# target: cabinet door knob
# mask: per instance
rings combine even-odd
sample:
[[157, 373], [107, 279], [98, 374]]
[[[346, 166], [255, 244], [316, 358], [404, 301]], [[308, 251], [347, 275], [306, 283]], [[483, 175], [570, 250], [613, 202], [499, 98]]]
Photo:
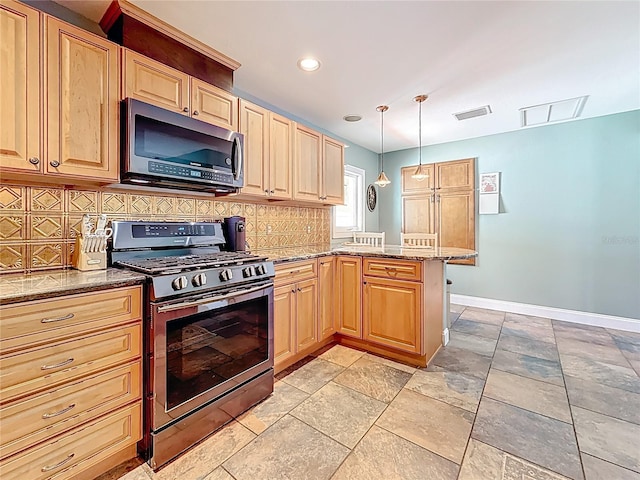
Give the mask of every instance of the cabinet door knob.
[[270, 194], [274, 194], [276, 192], [274, 190], [270, 190]]
[[300, 292], [303, 290], [301, 288], [297, 288], [297, 291]]
[[269, 192], [269, 189], [265, 189], [264, 191], [268, 196]]
[[197, 116], [199, 113], [196, 109], [193, 113], [194, 116]]
[[183, 112], [187, 113], [189, 112], [189, 108], [188, 107], [184, 107], [183, 110]]
[[35, 157], [30, 157], [28, 161], [32, 164], [34, 165], [38, 165], [40, 161], [39, 158]]
[[296, 291], [297, 290], [293, 289], [292, 288], [291, 293], [295, 293]]
[[52, 167], [56, 168], [60, 166], [60, 162], [53, 160], [49, 162]]

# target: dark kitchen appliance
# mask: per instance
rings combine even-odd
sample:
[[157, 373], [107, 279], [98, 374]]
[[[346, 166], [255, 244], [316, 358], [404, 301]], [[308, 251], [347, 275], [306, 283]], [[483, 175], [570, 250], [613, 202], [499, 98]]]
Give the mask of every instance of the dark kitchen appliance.
[[121, 174], [122, 182], [203, 191], [226, 194], [238, 192], [243, 185], [243, 135], [196, 119], [133, 99], [128, 98], [122, 102], [122, 163]]
[[114, 221], [111, 261], [114, 266], [131, 269], [149, 275], [147, 312], [145, 316], [144, 437], [138, 448], [147, 459], [152, 468], [157, 469], [250, 407], [268, 396], [273, 390], [273, 290], [274, 265], [265, 258], [246, 252], [221, 252], [220, 247], [224, 242], [222, 223], [143, 222]]
[[224, 218], [224, 232], [226, 243], [226, 250], [234, 252], [237, 251], [245, 251], [246, 247], [246, 226], [244, 217], [236, 216]]

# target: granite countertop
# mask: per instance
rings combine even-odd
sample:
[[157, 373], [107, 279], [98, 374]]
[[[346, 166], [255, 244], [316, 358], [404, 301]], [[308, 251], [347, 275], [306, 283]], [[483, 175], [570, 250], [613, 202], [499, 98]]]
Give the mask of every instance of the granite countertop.
[[355, 245], [346, 243], [333, 249], [327, 247], [313, 247], [284, 249], [267, 253], [268, 259], [276, 264], [310, 259], [330, 255], [355, 255], [373, 257], [394, 258], [412, 260], [435, 260], [446, 261], [456, 259], [465, 259], [474, 257], [478, 255], [477, 251], [454, 247], [442, 247], [437, 249], [429, 248], [403, 247], [399, 245], [387, 245], [383, 248]]
[[39, 272], [28, 274], [12, 274], [0, 275], [0, 304], [5, 304], [47, 298], [108, 288], [113, 288], [144, 283], [146, 279], [145, 275], [131, 271], [114, 268], [109, 268], [105, 270], [88, 271], [68, 270], [55, 270]]

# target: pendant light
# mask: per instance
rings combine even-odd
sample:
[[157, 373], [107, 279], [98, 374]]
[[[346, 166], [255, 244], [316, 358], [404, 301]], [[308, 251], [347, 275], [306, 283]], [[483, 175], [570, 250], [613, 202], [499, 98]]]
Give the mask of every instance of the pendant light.
[[384, 112], [388, 110], [389, 106], [381, 105], [376, 108], [377, 111], [381, 113], [381, 170], [379, 175], [377, 179], [374, 183], [380, 187], [384, 187], [392, 182], [390, 181], [384, 172]]
[[422, 151], [421, 138], [422, 140], [421, 131], [421, 120], [422, 116], [421, 112], [422, 104], [428, 97], [427, 95], [420, 95], [413, 98], [413, 100], [419, 103], [419, 165], [416, 169], [411, 178], [417, 181], [423, 181], [429, 177], [427, 165], [422, 166]]

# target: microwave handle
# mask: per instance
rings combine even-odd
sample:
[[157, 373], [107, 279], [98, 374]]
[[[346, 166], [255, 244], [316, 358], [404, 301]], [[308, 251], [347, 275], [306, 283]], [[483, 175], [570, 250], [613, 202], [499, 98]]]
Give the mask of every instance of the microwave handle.
[[241, 144], [238, 137], [234, 137], [233, 141], [234, 145], [234, 153], [235, 151], [234, 160], [235, 163], [234, 168], [234, 179], [237, 180], [239, 179], [241, 174], [243, 161], [243, 153]]

